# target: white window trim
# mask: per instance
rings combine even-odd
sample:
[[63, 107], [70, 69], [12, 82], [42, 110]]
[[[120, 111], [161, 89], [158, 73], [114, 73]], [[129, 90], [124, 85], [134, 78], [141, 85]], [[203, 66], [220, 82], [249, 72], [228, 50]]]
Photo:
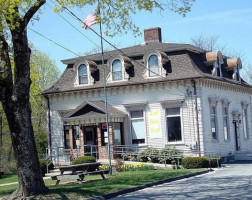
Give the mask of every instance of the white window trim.
[[[107, 64], [110, 69], [109, 75], [107, 77], [107, 81], [110, 82], [120, 82], [127, 81], [129, 79], [129, 75], [126, 71], [125, 66], [125, 62], [123, 58], [119, 55], [117, 56], [116, 56], [111, 59], [109, 59]], [[122, 79], [120, 80], [113, 80], [113, 70], [112, 65], [115, 60], [117, 60], [121, 61], [122, 69]]]
[[[164, 77], [166, 76], [166, 70], [163, 68], [162, 57], [160, 52], [156, 50], [157, 51], [151, 51], [144, 55], [143, 59], [145, 64], [146, 69], [144, 73], [143, 74], [144, 78], [147, 79], [152, 79]], [[149, 67], [149, 59], [152, 55], [156, 55], [158, 59], [158, 65], [159, 71], [159, 75], [155, 76], [149, 76], [150, 72]], [[166, 61], [168, 61], [168, 56], [165, 54], [167, 56]]]
[[[129, 110], [129, 118], [130, 124], [129, 122], [130, 126], [130, 142], [132, 146], [146, 146], [147, 144], [147, 134], [146, 119], [146, 113], [145, 109], [141, 109], [133, 108]], [[143, 111], [144, 129], [145, 127], [145, 143], [137, 144], [133, 144], [132, 142], [133, 138], [132, 135], [132, 131], [131, 116], [131, 111]], [[143, 119], [141, 118], [133, 118], [136, 119]]]
[[[224, 142], [228, 142], [232, 141], [230, 139], [230, 128], [229, 113], [229, 106], [223, 103], [222, 106], [222, 118], [223, 122], [222, 120], [223, 124], [222, 123], [223, 127], [223, 132]], [[224, 117], [226, 118], [227, 122], [227, 139], [225, 139], [224, 126]], [[223, 109], [227, 108], [225, 109], [227, 109], [227, 114], [224, 115], [223, 113]]]
[[[234, 71], [232, 76], [233, 80], [235, 80], [237, 82], [241, 83], [241, 79], [239, 69], [239, 67], [238, 66], [234, 68]], [[236, 78], [236, 73], [238, 77], [238, 81]]]
[[[249, 140], [249, 129], [248, 125], [249, 127], [248, 120], [248, 103], [244, 102], [241, 103], [242, 109], [242, 120], [243, 136], [244, 140]], [[245, 124], [244, 123], [244, 113], [246, 112]], [[245, 128], [244, 125], [246, 126]], [[246, 135], [245, 133], [246, 130]]]
[[[222, 75], [222, 70], [221, 66], [222, 64], [220, 60], [218, 59], [214, 62], [213, 67], [212, 75], [216, 77], [220, 78], [224, 77]], [[219, 68], [220, 74], [220, 76], [217, 75], [217, 68]]]
[[[80, 87], [92, 85], [94, 84], [94, 78], [91, 76], [90, 67], [88, 63], [89, 62], [83, 61], [81, 62], [79, 62], [74, 65], [74, 68], [76, 72], [76, 76], [74, 80], [74, 87]], [[87, 69], [87, 73], [88, 83], [86, 84], [79, 84], [79, 68], [81, 64], [82, 66], [82, 64], [86, 65]]]
[[[177, 144], [185, 144], [184, 139], [183, 117], [183, 112], [182, 114], [183, 110], [182, 105], [181, 103], [176, 103], [178, 104], [175, 104], [171, 106], [167, 107], [162, 107], [164, 108], [165, 116], [165, 143], [166, 145]], [[179, 141], [173, 142], [175, 141], [169, 142], [168, 139], [168, 129], [167, 118], [168, 112], [167, 114], [167, 109], [169, 109], [170, 108], [179, 108], [180, 110], [180, 115], [179, 113], [180, 118], [181, 128], [181, 141]], [[177, 116], [179, 115], [175, 115], [173, 116]]]
[[[208, 98], [209, 102], [209, 111], [210, 123], [210, 127], [211, 139], [213, 143], [218, 142], [219, 142], [219, 132], [218, 121], [218, 117], [217, 106], [219, 99], [218, 97], [210, 97]], [[216, 139], [213, 139], [212, 134], [211, 118], [212, 117], [211, 110], [212, 107], [215, 107], [215, 123], [216, 135]]]

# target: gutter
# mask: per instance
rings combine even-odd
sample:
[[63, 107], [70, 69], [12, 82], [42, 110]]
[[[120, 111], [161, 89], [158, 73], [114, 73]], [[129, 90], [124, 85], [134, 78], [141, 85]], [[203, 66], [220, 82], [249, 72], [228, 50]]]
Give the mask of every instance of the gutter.
[[194, 91], [195, 104], [196, 120], [196, 127], [197, 137], [198, 147], [199, 157], [201, 157], [201, 153], [200, 140], [199, 126], [198, 107], [197, 96], [196, 85], [196, 81], [193, 79], [191, 80], [193, 85]]
[[47, 111], [48, 125], [48, 141], [50, 152], [51, 152], [52, 147], [52, 143], [51, 128], [51, 119], [50, 114], [51, 116], [50, 105], [50, 101], [48, 96], [44, 96], [47, 101], [47, 107], [48, 113]]

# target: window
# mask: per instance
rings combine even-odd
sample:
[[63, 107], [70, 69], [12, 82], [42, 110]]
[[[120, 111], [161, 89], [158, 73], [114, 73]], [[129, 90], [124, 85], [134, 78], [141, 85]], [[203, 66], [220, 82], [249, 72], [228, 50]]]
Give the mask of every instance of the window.
[[243, 109], [242, 111], [243, 125], [243, 129], [244, 139], [248, 139], [248, 132], [247, 117], [247, 108]]
[[73, 131], [72, 133], [73, 137], [73, 148], [76, 149], [77, 147], [76, 140], [79, 140], [79, 125], [76, 125], [72, 126], [73, 128], [72, 132]]
[[221, 64], [218, 58], [217, 60], [214, 64], [213, 73], [211, 74], [218, 77], [222, 77]]
[[212, 106], [210, 107], [211, 123], [211, 128], [212, 138], [213, 140], [217, 140], [217, 130], [216, 121], [217, 123], [216, 118], [216, 106]]
[[224, 139], [225, 141], [229, 140], [229, 130], [228, 115], [228, 107], [224, 106], [222, 107], [223, 123], [223, 127]]
[[88, 83], [88, 79], [87, 66], [85, 64], [81, 64], [78, 69], [79, 81], [79, 85], [83, 84], [87, 84]]
[[120, 60], [117, 59], [113, 61], [112, 66], [112, 73], [113, 81], [120, 80], [122, 80], [122, 64]]
[[64, 145], [65, 149], [69, 149], [70, 147], [70, 141], [69, 130], [69, 126], [64, 126]]
[[131, 128], [132, 140], [132, 144], [141, 144], [145, 143], [145, 126], [144, 119], [143, 110], [139, 111], [132, 111], [130, 112], [131, 118]]
[[151, 55], [148, 60], [149, 78], [150, 77], [158, 76], [160, 74], [159, 72], [158, 59], [157, 55]]
[[240, 79], [239, 70], [237, 66], [234, 70], [233, 77], [234, 80], [240, 82]]
[[121, 127], [120, 123], [113, 123], [114, 137], [114, 145], [121, 145], [122, 144], [121, 135]]
[[168, 136], [168, 142], [173, 142], [182, 141], [181, 124], [180, 108], [167, 108], [167, 118]]

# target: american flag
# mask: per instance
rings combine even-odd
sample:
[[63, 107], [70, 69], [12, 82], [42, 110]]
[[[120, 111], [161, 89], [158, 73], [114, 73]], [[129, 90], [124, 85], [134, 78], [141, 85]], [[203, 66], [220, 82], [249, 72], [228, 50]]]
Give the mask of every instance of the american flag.
[[89, 14], [83, 22], [83, 26], [81, 26], [85, 29], [87, 29], [93, 25], [99, 23], [100, 21], [100, 13], [98, 8], [96, 8], [93, 12]]

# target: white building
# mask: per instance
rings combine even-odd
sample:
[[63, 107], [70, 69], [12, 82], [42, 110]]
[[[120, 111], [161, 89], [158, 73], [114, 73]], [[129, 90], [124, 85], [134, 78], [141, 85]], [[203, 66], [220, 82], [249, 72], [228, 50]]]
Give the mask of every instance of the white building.
[[[160, 27], [145, 30], [144, 34], [145, 40], [144, 44], [113, 51], [105, 52], [105, 63], [108, 101], [110, 140], [112, 145], [119, 145], [163, 147], [169, 145], [175, 145], [177, 149], [188, 151], [199, 151], [203, 154], [210, 152], [224, 156], [233, 155], [238, 152], [252, 151], [251, 102], [251, 93], [252, 87], [240, 78], [239, 71], [242, 67], [241, 60], [237, 58], [229, 58], [224, 56], [219, 52], [208, 52], [188, 44], [182, 44], [162, 43]], [[42, 94], [48, 99], [49, 111], [48, 119], [50, 146], [55, 147], [63, 147], [62, 153], [70, 153], [77, 147], [76, 140], [81, 146], [89, 144], [101, 146], [100, 151], [104, 151], [108, 140], [106, 123], [103, 87], [103, 73], [100, 53], [61, 61], [66, 65], [66, 69], [58, 81]], [[83, 148], [82, 153], [87, 150]]]

